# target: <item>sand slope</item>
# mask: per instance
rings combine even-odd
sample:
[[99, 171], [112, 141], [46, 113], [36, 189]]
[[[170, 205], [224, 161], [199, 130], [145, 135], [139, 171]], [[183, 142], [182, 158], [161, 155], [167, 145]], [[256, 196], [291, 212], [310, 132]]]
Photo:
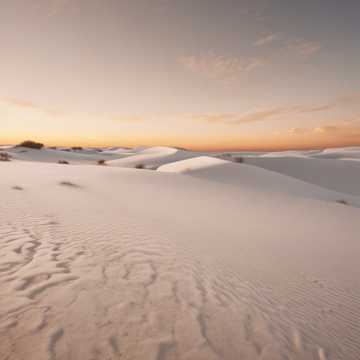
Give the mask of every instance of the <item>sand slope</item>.
[[321, 187], [287, 176], [244, 163], [239, 164], [211, 157], [199, 157], [176, 162], [161, 166], [158, 171], [174, 173], [185, 174], [200, 178], [218, 182], [227, 185], [233, 185], [268, 192], [275, 192], [285, 194], [289, 194], [303, 197], [333, 201], [338, 201], [343, 200], [355, 206], [360, 206], [360, 198], [356, 196], [349, 196], [349, 194], [331, 191]]
[[336, 191], [356, 195], [360, 195], [359, 179], [360, 177], [360, 163], [354, 161], [330, 160], [306, 158], [265, 158], [256, 157], [252, 158], [246, 158], [246, 164], [255, 165], [266, 169], [284, 174], [310, 183]]
[[0, 212], [0, 359], [187, 359], [191, 360], [228, 359], [281, 359], [312, 360], [337, 359], [358, 360], [360, 353], [360, 281], [357, 273], [360, 250], [359, 233], [359, 209], [316, 199], [296, 197], [255, 187], [227, 186], [221, 182], [181, 174], [95, 166], [63, 166], [35, 162], [14, 161], [0, 164], [0, 185], [2, 198]]

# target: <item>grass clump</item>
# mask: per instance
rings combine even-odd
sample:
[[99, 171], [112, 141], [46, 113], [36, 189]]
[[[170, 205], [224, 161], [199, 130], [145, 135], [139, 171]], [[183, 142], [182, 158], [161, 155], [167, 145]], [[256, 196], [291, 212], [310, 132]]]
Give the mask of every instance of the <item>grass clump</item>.
[[15, 190], [21, 191], [24, 190], [23, 187], [19, 186], [13, 186], [12, 189]]
[[68, 181], [62, 181], [59, 183], [62, 187], [63, 186], [74, 188], [80, 188], [80, 186], [72, 182]]
[[8, 153], [4, 152], [0, 152], [0, 161], [11, 161], [11, 157]]
[[244, 158], [242, 157], [233, 157], [232, 160], [233, 158], [233, 162], [238, 163], [244, 163]]
[[154, 170], [157, 170], [158, 166], [156, 165], [147, 165], [143, 164], [139, 163], [141, 164], [137, 164], [133, 167], [136, 169]]
[[106, 165], [106, 161], [103, 159], [101, 159], [97, 161], [97, 164], [100, 165]]
[[337, 203], [343, 205], [350, 205], [349, 202], [343, 199], [338, 199], [340, 200], [336, 200]]
[[70, 163], [68, 161], [64, 160], [60, 160], [59, 159], [58, 164], [64, 164], [68, 165]]

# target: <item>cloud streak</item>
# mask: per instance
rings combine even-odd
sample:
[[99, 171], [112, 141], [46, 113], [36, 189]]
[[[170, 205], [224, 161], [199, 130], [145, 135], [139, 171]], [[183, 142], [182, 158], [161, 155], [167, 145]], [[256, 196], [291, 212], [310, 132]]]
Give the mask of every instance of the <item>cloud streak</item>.
[[288, 44], [288, 49], [294, 52], [297, 56], [307, 59], [313, 56], [319, 52], [323, 47], [323, 45], [318, 42], [314, 41], [309, 41], [301, 39], [297, 39]]
[[5, 105], [11, 106], [18, 109], [22, 109], [35, 111], [42, 112], [42, 113], [54, 116], [60, 115], [61, 113], [60, 111], [46, 108], [38, 105], [30, 101], [25, 100], [21, 99], [11, 98], [0, 98], [0, 103], [7, 104]]
[[[211, 124], [239, 125], [249, 123], [253, 123], [279, 119], [284, 116], [318, 113], [324, 112], [345, 104], [358, 103], [360, 100], [360, 93], [355, 93], [350, 95], [340, 97], [326, 104], [315, 106], [298, 106], [280, 107], [258, 111], [256, 111], [246, 114], [231, 114], [227, 113], [221, 114], [210, 114], [194, 115], [191, 117], [193, 120], [205, 122]], [[296, 129], [292, 129], [293, 133], [297, 133]]]
[[222, 80], [233, 80], [237, 78], [242, 74], [251, 72], [260, 67], [265, 66], [265, 60], [258, 58], [250, 58], [244, 59], [237, 57], [218, 55], [212, 53], [198, 56], [194, 55], [186, 56], [179, 59], [179, 61], [187, 70], [211, 79]]
[[256, 41], [255, 41], [253, 45], [256, 47], [261, 47], [267, 45], [268, 45], [274, 42], [278, 39], [278, 35], [273, 33], [270, 33], [260, 38]]

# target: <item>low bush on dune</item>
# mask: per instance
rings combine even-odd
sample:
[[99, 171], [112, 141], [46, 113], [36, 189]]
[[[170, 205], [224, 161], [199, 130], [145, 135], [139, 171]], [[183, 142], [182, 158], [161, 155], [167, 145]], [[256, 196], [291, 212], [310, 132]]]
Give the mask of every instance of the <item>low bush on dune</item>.
[[229, 153], [225, 153], [221, 155], [220, 158], [224, 160], [236, 163], [244, 163], [244, 158], [240, 156], [235, 156]]
[[59, 159], [58, 164], [64, 164], [68, 165], [70, 163], [68, 161], [64, 160], [60, 160]]
[[97, 161], [97, 164], [100, 165], [106, 165], [106, 161], [102, 159], [101, 159]]
[[339, 204], [345, 205], [349, 205], [348, 201], [344, 200], [345, 199], [342, 199], [335, 201]]
[[44, 147], [44, 144], [29, 140], [28, 140], [26, 141], [25, 141], [16, 146], [17, 147], [23, 147], [27, 148], [40, 150], [41, 149]]
[[235, 163], [244, 163], [244, 158], [242, 157], [234, 157], [232, 158]]
[[79, 146], [75, 146], [70, 149], [74, 151], [79, 151], [83, 150], [83, 148]]
[[13, 186], [12, 189], [15, 190], [20, 191], [25, 190], [20, 186]]
[[61, 181], [59, 184], [62, 186], [70, 187], [75, 188], [80, 188], [80, 186], [72, 182], [68, 181]]
[[154, 165], [137, 164], [136, 164], [134, 167], [136, 169], [154, 170], [157, 170], [158, 166]]
[[7, 153], [5, 152], [1, 152], [0, 155], [0, 161], [9, 161], [11, 160], [11, 156]]

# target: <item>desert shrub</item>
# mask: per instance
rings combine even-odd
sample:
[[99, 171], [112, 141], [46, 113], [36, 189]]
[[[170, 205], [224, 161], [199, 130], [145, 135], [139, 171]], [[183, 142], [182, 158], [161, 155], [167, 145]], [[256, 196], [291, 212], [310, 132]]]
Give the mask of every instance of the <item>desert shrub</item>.
[[20, 186], [13, 186], [12, 189], [15, 190], [21, 191], [24, 189]]
[[69, 164], [69, 162], [65, 160], [60, 160], [59, 159], [58, 164]]
[[97, 164], [100, 165], [106, 165], [106, 161], [103, 159], [101, 159], [97, 161]]
[[41, 149], [44, 147], [44, 144], [29, 140], [23, 142], [16, 146], [19, 147], [24, 147], [34, 149], [40, 150]]
[[7, 153], [5, 152], [1, 152], [0, 155], [0, 161], [9, 161], [11, 160], [11, 156]]
[[244, 163], [244, 158], [242, 157], [233, 157], [233, 161], [237, 163]]
[[336, 202], [343, 205], [349, 205], [348, 201], [347, 201], [343, 199], [339, 199], [341, 200], [337, 200]]
[[52, 146], [48, 148], [51, 150], [57, 150], [57, 147], [56, 146]]
[[75, 146], [71, 148], [73, 151], [79, 151], [83, 150], [83, 148], [79, 146]]
[[235, 156], [229, 153], [224, 153], [220, 155], [219, 158], [224, 160], [229, 161], [236, 163], [244, 163], [244, 158], [240, 156]]
[[79, 188], [80, 186], [76, 184], [69, 181], [62, 181], [61, 180], [60, 185], [74, 188]]
[[150, 165], [140, 164], [136, 164], [134, 168], [138, 169], [153, 170], [157, 170], [158, 166], [156, 165]]

